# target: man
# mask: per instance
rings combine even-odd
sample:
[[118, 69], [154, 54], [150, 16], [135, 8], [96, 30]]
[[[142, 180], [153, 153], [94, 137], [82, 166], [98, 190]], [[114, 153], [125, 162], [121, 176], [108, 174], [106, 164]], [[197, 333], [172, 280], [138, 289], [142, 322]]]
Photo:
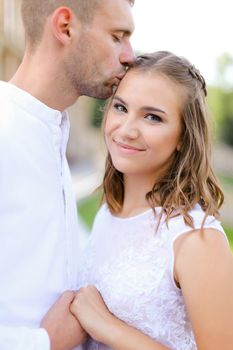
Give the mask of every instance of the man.
[[69, 126], [65, 109], [76, 101], [79, 96], [86, 95], [103, 99], [108, 98], [125, 73], [125, 69], [133, 59], [133, 53], [129, 41], [133, 28], [131, 9], [133, 0], [22, 0], [22, 12], [26, 35], [26, 49], [21, 65], [9, 83], [0, 82], [0, 103], [1, 107], [0, 126], [0, 272], [1, 279], [0, 300], [0, 350], [69, 350], [80, 344], [85, 338], [85, 333], [70, 312], [69, 307], [74, 293], [63, 291], [75, 289], [77, 279], [76, 268], [78, 249], [78, 234], [75, 201], [72, 193], [70, 175], [65, 155]]

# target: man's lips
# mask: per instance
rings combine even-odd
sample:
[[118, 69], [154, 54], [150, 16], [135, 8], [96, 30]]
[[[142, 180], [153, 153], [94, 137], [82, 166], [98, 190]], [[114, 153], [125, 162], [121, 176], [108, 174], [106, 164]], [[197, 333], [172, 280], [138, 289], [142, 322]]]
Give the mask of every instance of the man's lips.
[[120, 84], [121, 79], [117, 77], [116, 77], [112, 80], [111, 84], [112, 82], [112, 85], [117, 86]]
[[136, 147], [131, 145], [125, 144], [116, 140], [113, 141], [120, 147], [127, 150], [138, 151], [145, 151], [145, 149], [140, 147]]
[[124, 75], [125, 77], [126, 71], [125, 71], [121, 73], [116, 76], [116, 78], [120, 79], [119, 80], [123, 79]]
[[113, 85], [114, 85], [118, 86], [120, 82], [123, 78], [124, 77], [126, 72], [122, 72], [124, 73], [121, 73], [117, 75], [112, 79]]

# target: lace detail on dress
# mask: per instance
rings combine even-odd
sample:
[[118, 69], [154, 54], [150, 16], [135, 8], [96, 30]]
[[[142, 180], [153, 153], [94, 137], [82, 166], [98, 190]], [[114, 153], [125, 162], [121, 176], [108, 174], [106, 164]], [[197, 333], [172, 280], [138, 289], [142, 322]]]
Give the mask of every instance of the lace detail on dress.
[[[188, 318], [181, 290], [176, 287], [171, 273], [170, 266], [173, 252], [171, 243], [177, 235], [177, 227], [185, 229], [182, 217], [175, 218], [173, 223], [176, 228], [176, 232], [172, 232], [165, 224], [161, 224], [160, 230], [156, 233], [156, 222], [152, 210], [133, 218], [125, 219], [116, 218], [111, 215], [104, 205], [96, 217], [91, 239], [86, 249], [79, 273], [79, 287], [89, 284], [93, 284], [97, 287], [110, 311], [120, 319], [151, 337], [172, 350], [197, 350], [190, 322]], [[110, 350], [106, 346], [89, 339], [84, 348], [88, 350]]]

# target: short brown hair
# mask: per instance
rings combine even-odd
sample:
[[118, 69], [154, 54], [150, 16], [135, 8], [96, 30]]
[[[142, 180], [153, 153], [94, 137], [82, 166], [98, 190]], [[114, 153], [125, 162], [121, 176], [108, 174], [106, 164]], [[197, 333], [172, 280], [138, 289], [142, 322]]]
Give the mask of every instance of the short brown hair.
[[[96, 8], [101, 5], [102, 0], [22, 0], [22, 5], [21, 9], [23, 22], [24, 24], [26, 39], [30, 44], [35, 46], [40, 40], [42, 37], [45, 23], [48, 16], [52, 14], [56, 9], [62, 6], [65, 6], [69, 8], [76, 14], [81, 21], [90, 22], [94, 15]], [[128, 0], [132, 6], [134, 4], [134, 0]]]
[[[223, 204], [224, 196], [219, 186], [211, 165], [211, 152], [210, 119], [206, 101], [207, 90], [204, 78], [196, 68], [186, 59], [165, 51], [139, 56], [129, 70], [145, 73], [158, 73], [167, 77], [185, 92], [181, 113], [182, 131], [180, 150], [175, 151], [168, 167], [159, 180], [154, 185], [150, 192], [146, 193], [146, 198], [150, 206], [153, 208], [157, 205], [156, 199], [160, 197], [160, 204], [166, 214], [167, 221], [173, 213], [179, 213], [183, 216], [186, 223], [193, 228], [193, 222], [188, 212], [193, 208], [195, 204], [199, 203], [206, 215], [211, 215], [218, 216], [218, 209]], [[119, 213], [122, 208], [124, 197], [124, 179], [123, 174], [116, 169], [112, 162], [110, 154], [107, 157], [103, 184], [104, 196], [110, 210], [114, 214]], [[107, 117], [108, 106], [105, 111]]]

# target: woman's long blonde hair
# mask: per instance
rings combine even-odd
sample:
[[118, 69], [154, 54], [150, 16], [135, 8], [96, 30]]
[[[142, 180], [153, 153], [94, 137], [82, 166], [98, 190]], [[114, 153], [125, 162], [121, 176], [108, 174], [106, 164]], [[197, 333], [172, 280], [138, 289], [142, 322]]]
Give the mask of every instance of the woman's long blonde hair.
[[[166, 222], [175, 212], [183, 215], [185, 221], [189, 226], [193, 227], [193, 222], [189, 212], [198, 202], [206, 214], [204, 216], [211, 215], [218, 217], [218, 210], [223, 203], [224, 197], [213, 171], [211, 163], [211, 150], [210, 119], [206, 102], [206, 97], [207, 93], [205, 80], [196, 68], [187, 60], [168, 52], [161, 51], [155, 53], [143, 55], [138, 57], [133, 65], [130, 69], [141, 73], [150, 72], [160, 73], [169, 78], [184, 90], [185, 94], [184, 102], [181, 111], [181, 121], [182, 125], [181, 146], [179, 150], [174, 152], [171, 162], [166, 171], [160, 179], [155, 182], [151, 191], [146, 194], [146, 198], [150, 206], [154, 208], [158, 203], [156, 199], [160, 198], [160, 205], [166, 215]], [[109, 152], [106, 160], [105, 173], [103, 183], [104, 199], [113, 215], [119, 213], [122, 209], [124, 198], [124, 183], [123, 174], [116, 169], [113, 164]], [[108, 108], [105, 109], [107, 114]]]

